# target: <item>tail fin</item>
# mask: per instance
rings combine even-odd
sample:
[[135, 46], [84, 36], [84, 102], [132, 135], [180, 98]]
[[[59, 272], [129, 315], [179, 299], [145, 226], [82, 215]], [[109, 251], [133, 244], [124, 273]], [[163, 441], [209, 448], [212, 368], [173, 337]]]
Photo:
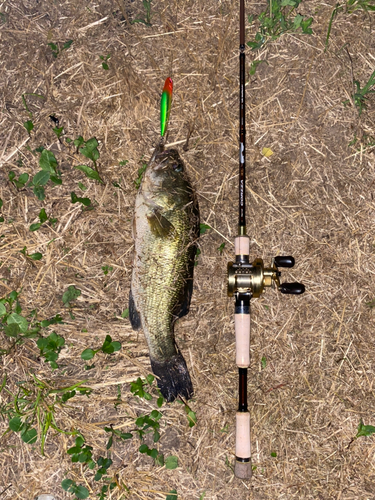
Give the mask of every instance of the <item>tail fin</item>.
[[156, 361], [151, 359], [151, 364], [153, 372], [158, 378], [157, 382], [161, 393], [167, 402], [171, 402], [180, 396], [185, 399], [190, 399], [193, 395], [193, 388], [188, 369], [185, 361], [182, 355], [179, 353], [164, 362]]

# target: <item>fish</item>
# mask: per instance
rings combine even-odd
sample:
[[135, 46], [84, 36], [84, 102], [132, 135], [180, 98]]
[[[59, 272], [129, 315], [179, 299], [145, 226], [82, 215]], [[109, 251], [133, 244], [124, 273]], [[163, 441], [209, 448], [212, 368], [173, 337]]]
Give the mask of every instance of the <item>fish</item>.
[[157, 383], [163, 397], [170, 403], [178, 397], [189, 399], [193, 396], [193, 387], [186, 363], [175, 342], [174, 327], [176, 320], [188, 314], [193, 290], [193, 277], [200, 225], [198, 202], [183, 162], [176, 149], [165, 149], [162, 140], [156, 148], [144, 173], [139, 191], [136, 197], [133, 225], [133, 235], [135, 247], [129, 304], [129, 317], [133, 330], [143, 329], [149, 349], [152, 370], [157, 378]]

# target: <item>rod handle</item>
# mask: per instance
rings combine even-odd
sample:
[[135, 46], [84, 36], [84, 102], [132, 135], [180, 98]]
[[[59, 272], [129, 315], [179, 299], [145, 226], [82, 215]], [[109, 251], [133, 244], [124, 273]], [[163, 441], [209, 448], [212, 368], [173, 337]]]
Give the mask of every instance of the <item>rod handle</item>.
[[236, 445], [235, 449], [236, 457], [234, 468], [235, 476], [241, 479], [250, 479], [252, 475], [251, 455], [250, 432], [250, 412], [236, 412]]
[[235, 314], [235, 327], [236, 349], [236, 365], [240, 368], [245, 368], [249, 367], [250, 363], [250, 314]]

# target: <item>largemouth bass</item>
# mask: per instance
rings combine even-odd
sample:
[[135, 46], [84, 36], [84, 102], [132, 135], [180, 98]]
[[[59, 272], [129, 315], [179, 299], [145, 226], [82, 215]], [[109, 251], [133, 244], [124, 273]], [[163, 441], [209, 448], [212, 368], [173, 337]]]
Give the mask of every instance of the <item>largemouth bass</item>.
[[185, 360], [177, 348], [174, 337], [174, 322], [188, 313], [192, 294], [194, 263], [199, 233], [199, 213], [198, 204], [178, 151], [173, 149], [164, 150], [160, 144], [156, 149], [143, 176], [141, 186], [136, 198], [133, 226], [133, 235], [135, 242], [135, 252], [129, 304], [129, 317], [134, 330], [143, 329], [148, 344], [152, 369], [158, 378], [157, 382], [163, 396], [169, 403], [179, 396], [189, 399], [193, 394], [193, 387]]

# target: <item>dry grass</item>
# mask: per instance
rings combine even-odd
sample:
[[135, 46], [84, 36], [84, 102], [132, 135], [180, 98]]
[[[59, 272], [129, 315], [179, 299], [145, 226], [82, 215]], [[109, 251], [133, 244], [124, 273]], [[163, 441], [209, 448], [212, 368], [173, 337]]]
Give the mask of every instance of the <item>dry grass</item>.
[[[135, 416], [153, 409], [156, 405], [130, 396], [129, 381], [150, 371], [146, 342], [120, 315], [127, 306], [132, 257], [131, 219], [136, 191], [134, 184], [142, 159], [148, 160], [159, 134], [158, 101], [165, 77], [173, 76], [175, 86], [169, 140], [180, 144], [181, 150], [190, 126], [195, 125], [190, 150], [182, 154], [198, 193], [202, 220], [215, 229], [202, 236], [191, 313], [178, 323], [177, 340], [189, 365], [196, 393], [191, 406], [197, 414], [197, 425], [190, 430], [181, 404], [163, 407], [161, 450], [179, 457], [179, 469], [171, 471], [154, 466], [152, 460], [138, 453], [138, 441], [114, 444], [112, 472], [131, 490], [126, 499], [164, 498], [173, 487], [183, 500], [204, 499], [283, 499], [362, 500], [375, 498], [374, 439], [361, 437], [348, 447], [360, 420], [374, 424], [374, 313], [366, 304], [374, 299], [375, 247], [374, 152], [360, 141], [364, 134], [375, 136], [374, 97], [361, 117], [352, 105], [342, 106], [352, 90], [352, 74], [364, 84], [375, 68], [375, 46], [371, 30], [374, 14], [339, 15], [334, 22], [328, 52], [323, 52], [326, 32], [334, 1], [330, 5], [313, 0], [301, 3], [303, 12], [314, 16], [313, 36], [288, 35], [267, 46], [257, 57], [265, 60], [247, 86], [248, 160], [248, 232], [252, 240], [252, 254], [268, 261], [276, 254], [294, 254], [297, 264], [288, 277], [306, 284], [306, 294], [300, 298], [281, 296], [271, 291], [252, 304], [252, 362], [249, 378], [254, 474], [250, 484], [235, 479], [225, 459], [232, 463], [234, 452], [234, 418], [237, 401], [237, 370], [234, 363], [233, 302], [226, 297], [225, 265], [233, 256], [233, 246], [228, 242], [222, 256], [217, 249], [222, 242], [232, 241], [237, 228], [238, 111], [238, 2], [153, 0], [151, 27], [128, 22], [143, 13], [141, 0], [103, 2], [10, 0], [0, 3], [6, 22], [0, 20], [1, 62], [0, 196], [2, 200], [0, 296], [20, 289], [23, 312], [37, 309], [40, 320], [61, 312], [65, 322], [54, 330], [65, 337], [67, 343], [60, 356], [61, 369], [54, 371], [39, 358], [35, 341], [28, 341], [0, 357], [2, 376], [7, 375], [7, 388], [14, 393], [17, 382], [30, 379], [32, 373], [60, 387], [86, 379], [94, 391], [89, 399], [77, 396], [55, 415], [61, 429], [80, 428], [97, 456], [106, 454], [104, 424], [130, 428]], [[25, 445], [14, 432], [1, 436], [0, 499], [33, 499], [38, 493], [53, 493], [58, 500], [72, 498], [59, 487], [63, 478], [68, 476], [97, 494], [91, 472], [71, 462], [65, 450], [74, 444], [71, 436], [49, 432], [44, 458], [37, 445]], [[36, 174], [39, 160], [31, 151], [41, 145], [54, 151], [64, 180], [62, 186], [47, 186], [45, 202], [38, 201], [29, 188], [17, 191], [8, 180], [8, 172]], [[84, 161], [63, 141], [57, 141], [48, 117], [55, 113], [68, 137], [96, 137], [100, 142], [99, 168], [106, 184], [89, 181], [74, 166]], [[100, 344], [108, 333], [123, 344], [120, 352], [110, 357], [98, 353], [93, 370], [85, 371], [80, 352]], [[89, 187], [84, 195], [96, 201], [96, 209], [87, 212], [70, 202], [71, 190], [79, 195], [78, 181]], [[70, 317], [60, 298], [70, 284], [82, 290]], [[35, 232], [28, 231], [42, 207], [59, 222]], [[35, 127], [29, 139], [22, 123], [29, 118], [21, 100], [24, 93], [39, 93], [43, 98], [26, 97]], [[72, 38], [73, 45], [54, 58], [47, 42], [62, 43]], [[43, 260], [31, 263], [19, 252], [26, 245], [28, 252], [42, 252]], [[264, 5], [247, 2], [247, 12], [259, 12]], [[102, 70], [100, 56], [109, 54], [109, 71]], [[260, 154], [264, 146], [275, 152], [268, 160]], [[360, 139], [358, 148], [347, 146], [356, 134]], [[119, 384], [123, 403], [114, 409]], [[109, 498], [118, 499], [126, 490], [119, 488]], [[10, 401], [4, 390], [0, 395], [0, 405]], [[112, 266], [114, 270], [105, 276], [101, 267]], [[0, 433], [7, 430], [7, 420], [0, 422]], [[265, 370], [261, 366], [261, 357], [268, 361]], [[248, 66], [254, 54], [248, 50]]]

